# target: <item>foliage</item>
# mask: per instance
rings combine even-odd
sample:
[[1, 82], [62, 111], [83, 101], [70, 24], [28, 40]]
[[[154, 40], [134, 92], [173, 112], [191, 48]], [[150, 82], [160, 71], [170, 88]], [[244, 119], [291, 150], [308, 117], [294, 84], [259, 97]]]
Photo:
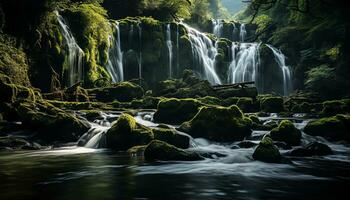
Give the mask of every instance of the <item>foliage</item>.
[[307, 89], [312, 91], [317, 92], [323, 97], [330, 96], [332, 96], [332, 94], [336, 94], [338, 91], [334, 88], [336, 88], [336, 77], [335, 70], [326, 65], [323, 65], [316, 67], [309, 70], [306, 74], [307, 74], [307, 78], [305, 84], [305, 85]]

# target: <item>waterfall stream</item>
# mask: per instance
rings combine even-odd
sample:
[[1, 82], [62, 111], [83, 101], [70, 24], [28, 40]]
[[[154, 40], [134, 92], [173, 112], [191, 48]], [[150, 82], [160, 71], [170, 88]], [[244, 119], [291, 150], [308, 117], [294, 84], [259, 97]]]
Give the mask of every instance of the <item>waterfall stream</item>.
[[222, 36], [223, 26], [223, 20], [221, 19], [214, 19], [212, 20], [213, 30], [213, 34], [217, 36], [217, 37], [221, 37]]
[[142, 84], [142, 31], [141, 22], [138, 22], [137, 24], [138, 32], [139, 48], [139, 55], [138, 62], [139, 78], [139, 82], [141, 86]]
[[168, 64], [169, 70], [169, 78], [172, 78], [173, 69], [172, 69], [173, 53], [173, 46], [171, 38], [171, 28], [170, 24], [167, 24], [166, 27], [166, 43], [168, 50], [168, 58], [169, 66]]
[[247, 32], [245, 26], [246, 25], [242, 23], [240, 27], [240, 42], [245, 42], [245, 40]]
[[121, 50], [120, 30], [119, 23], [114, 24], [115, 29], [115, 33], [109, 36], [109, 40], [110, 44], [109, 45], [109, 52], [108, 56], [107, 67], [106, 65], [107, 70], [111, 76], [113, 84], [114, 83], [124, 81], [123, 59], [123, 54]]
[[55, 11], [59, 25], [60, 25], [61, 31], [68, 49], [68, 56], [65, 61], [68, 65], [68, 71], [67, 69], [68, 77], [68, 86], [71, 86], [78, 82], [83, 80], [84, 79], [83, 74], [84, 74], [83, 69], [83, 61], [84, 53], [77, 43], [69, 27], [64, 18], [60, 15], [58, 11]]

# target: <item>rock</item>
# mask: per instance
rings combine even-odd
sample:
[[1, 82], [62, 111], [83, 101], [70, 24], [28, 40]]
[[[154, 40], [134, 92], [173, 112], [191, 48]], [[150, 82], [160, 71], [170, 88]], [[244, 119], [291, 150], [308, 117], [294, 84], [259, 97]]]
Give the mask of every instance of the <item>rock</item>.
[[193, 99], [181, 99], [171, 98], [169, 99], [164, 99], [159, 102], [157, 111], [155, 112], [154, 117], [154, 121], [156, 122], [169, 123], [181, 123], [185, 121], [187, 121], [193, 118], [197, 113], [199, 109], [203, 104], [197, 100]]
[[135, 146], [127, 150], [128, 153], [132, 156], [143, 156], [144, 154], [145, 148], [146, 150], [147, 145], [138, 145], [140, 146]]
[[330, 116], [339, 114], [343, 114], [350, 113], [350, 99], [342, 99], [344, 100], [339, 100], [327, 101], [323, 102], [323, 105], [322, 114], [326, 116]]
[[257, 146], [257, 144], [251, 141], [241, 141], [243, 142], [239, 142], [237, 145], [241, 148], [251, 148]]
[[37, 131], [38, 133], [37, 138], [44, 140], [48, 142], [56, 141], [67, 142], [76, 142], [80, 137], [83, 134], [89, 130], [90, 126], [88, 123], [79, 119], [74, 115], [57, 108], [47, 102], [39, 102], [35, 103], [27, 102], [23, 102], [16, 106], [16, 111], [18, 115], [24, 126], [31, 130]]
[[265, 136], [256, 148], [252, 156], [254, 160], [256, 160], [269, 163], [279, 163], [283, 160], [282, 159], [281, 155], [277, 147], [273, 144], [273, 140], [270, 138], [266, 136]]
[[330, 147], [324, 144], [316, 142], [312, 142], [310, 143], [304, 147], [299, 147], [292, 150], [289, 153], [290, 156], [300, 157], [317, 156], [323, 156], [333, 154], [333, 153]]
[[143, 89], [139, 86], [135, 84], [128, 82], [121, 82], [111, 87], [107, 87], [91, 89], [87, 90], [89, 96], [94, 96], [94, 97], [97, 101], [104, 102], [112, 102], [116, 100], [122, 102], [128, 102], [133, 100], [134, 99], [139, 99], [143, 97], [144, 93]]
[[0, 137], [0, 149], [4, 149], [21, 150], [39, 150], [41, 147], [42, 146], [36, 143], [31, 143], [26, 140], [21, 138], [17, 138], [12, 136], [7, 136], [5, 137]]
[[214, 141], [223, 142], [238, 141], [243, 139], [251, 134], [251, 127], [252, 121], [248, 118], [244, 117], [242, 112], [237, 106], [225, 107], [211, 107], [205, 106], [200, 108], [199, 112], [189, 121], [185, 122], [180, 126], [179, 130], [185, 132], [189, 134], [195, 138], [205, 138]]
[[188, 152], [184, 150], [178, 148], [165, 142], [163, 142], [158, 140], [154, 140], [150, 143], [149, 143], [145, 149], [144, 155], [146, 160], [153, 160], [174, 161], [192, 161], [203, 160], [203, 159], [199, 154], [192, 152]]
[[287, 143], [288, 145], [295, 146], [300, 144], [301, 136], [301, 131], [297, 129], [291, 121], [287, 120], [284, 120], [280, 122], [279, 126], [271, 130], [270, 135], [273, 140], [277, 141], [281, 141]]
[[336, 115], [336, 116], [325, 118], [323, 118], [311, 121], [305, 126], [304, 131], [306, 134], [314, 136], [321, 136], [334, 141], [345, 140], [350, 141], [350, 116], [348, 115]]
[[255, 106], [252, 98], [248, 97], [243, 97], [239, 98], [239, 99], [237, 103], [237, 106], [244, 112], [251, 112], [255, 110]]
[[204, 97], [196, 99], [202, 103], [202, 104], [211, 105], [221, 105], [222, 102], [221, 101], [219, 98], [210, 96], [206, 96]]
[[139, 145], [145, 145], [149, 143], [153, 139], [153, 135], [152, 130], [139, 124], [137, 124], [135, 119], [131, 115], [127, 114], [122, 114], [118, 119], [107, 132], [106, 135], [107, 147], [119, 151], [125, 151], [132, 147]]
[[283, 99], [282, 97], [274, 96], [269, 96], [265, 97], [262, 97], [260, 100], [260, 107], [262, 111], [267, 112], [274, 113], [278, 113], [284, 111]]
[[175, 129], [171, 129], [159, 128], [157, 129], [153, 129], [154, 139], [166, 142], [179, 148], [185, 149], [190, 147], [190, 137], [187, 136], [182, 134], [178, 134]]

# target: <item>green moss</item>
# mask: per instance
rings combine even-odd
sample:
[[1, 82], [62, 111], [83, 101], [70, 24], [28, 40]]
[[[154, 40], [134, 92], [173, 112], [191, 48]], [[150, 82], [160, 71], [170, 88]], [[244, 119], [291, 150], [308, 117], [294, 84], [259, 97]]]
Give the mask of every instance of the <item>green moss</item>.
[[153, 129], [154, 139], [166, 142], [179, 148], [185, 149], [190, 147], [190, 139], [188, 136], [184, 135], [178, 134], [175, 129], [165, 128], [156, 128], [158, 129]]
[[172, 145], [168, 144], [168, 143], [157, 140], [153, 140], [152, 142], [148, 144], [145, 150], [144, 155], [146, 160], [158, 160], [169, 161], [174, 160], [189, 161], [202, 160], [203, 158], [197, 154], [195, 153], [187, 152]]
[[248, 118], [244, 117], [242, 112], [237, 106], [225, 107], [213, 107], [203, 106], [195, 116], [189, 121], [185, 122], [180, 126], [180, 130], [187, 133], [196, 138], [201, 137], [206, 138], [210, 140], [224, 142], [241, 140], [250, 135], [251, 133], [251, 125], [252, 121]]
[[194, 116], [195, 116], [198, 111], [199, 107], [203, 105], [200, 101], [193, 99], [181, 99], [171, 98], [169, 99], [163, 99], [159, 102], [157, 110], [155, 114], [154, 115], [154, 119], [156, 122], [173, 123], [180, 123], [189, 120]]
[[281, 156], [279, 151], [277, 147], [273, 144], [273, 140], [270, 138], [265, 136], [261, 141], [255, 150], [252, 156], [255, 160], [258, 160], [263, 162], [274, 163], [280, 163], [281, 161]]
[[272, 96], [267, 96], [269, 97], [264, 97], [260, 99], [260, 106], [262, 111], [268, 112], [272, 112], [276, 113], [284, 111], [284, 102], [282, 97]]
[[323, 102], [323, 106], [322, 113], [323, 114], [327, 116], [335, 115], [337, 114], [341, 114], [350, 113], [350, 99], [342, 99], [344, 100], [339, 100], [327, 101]]
[[219, 98], [210, 96], [204, 96], [206, 97], [198, 98], [196, 99], [199, 100], [201, 103], [209, 105], [221, 105], [221, 100]]
[[281, 141], [287, 143], [288, 145], [295, 146], [300, 144], [301, 138], [301, 131], [297, 129], [291, 121], [287, 120], [283, 120], [279, 125], [277, 128], [272, 129], [272, 130], [270, 133], [272, 139], [277, 141]]
[[237, 102], [237, 106], [242, 110], [245, 112], [250, 112], [254, 110], [254, 106], [253, 99], [248, 97], [241, 97]]

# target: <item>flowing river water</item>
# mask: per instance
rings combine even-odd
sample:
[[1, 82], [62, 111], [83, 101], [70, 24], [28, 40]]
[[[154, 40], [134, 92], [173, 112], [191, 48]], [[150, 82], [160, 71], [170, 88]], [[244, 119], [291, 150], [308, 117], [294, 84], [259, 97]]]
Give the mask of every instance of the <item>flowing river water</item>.
[[[94, 130], [90, 130], [90, 136], [84, 135], [77, 144], [67, 144], [66, 147], [53, 148], [37, 151], [0, 152], [0, 199], [47, 199], [48, 195], [52, 199], [202, 199], [324, 199], [333, 199], [342, 195], [347, 195], [347, 188], [350, 182], [350, 146], [346, 144], [329, 142], [322, 138], [303, 135], [302, 143], [305, 144], [311, 141], [318, 141], [326, 144], [332, 148], [334, 154], [329, 156], [300, 158], [290, 157], [292, 164], [270, 164], [252, 160], [252, 155], [254, 148], [239, 148], [236, 143], [225, 144], [212, 142], [199, 138], [193, 139], [192, 151], [203, 152], [213, 152], [212, 157], [202, 161], [180, 162], [145, 162], [143, 158], [122, 153], [113, 152], [103, 148], [103, 134], [117, 118], [119, 113], [102, 113], [100, 118], [91, 122]], [[158, 126], [152, 120], [152, 112], [141, 112], [134, 118], [140, 123], [149, 127]], [[254, 131], [249, 140], [257, 144], [266, 131]], [[297, 128], [302, 129], [308, 120], [295, 117], [290, 119], [295, 122]], [[283, 119], [274, 114], [269, 117], [259, 118], [264, 121], [274, 120], [278, 121]], [[282, 154], [288, 150], [280, 150]], [[76, 114], [83, 116], [80, 112]]]

